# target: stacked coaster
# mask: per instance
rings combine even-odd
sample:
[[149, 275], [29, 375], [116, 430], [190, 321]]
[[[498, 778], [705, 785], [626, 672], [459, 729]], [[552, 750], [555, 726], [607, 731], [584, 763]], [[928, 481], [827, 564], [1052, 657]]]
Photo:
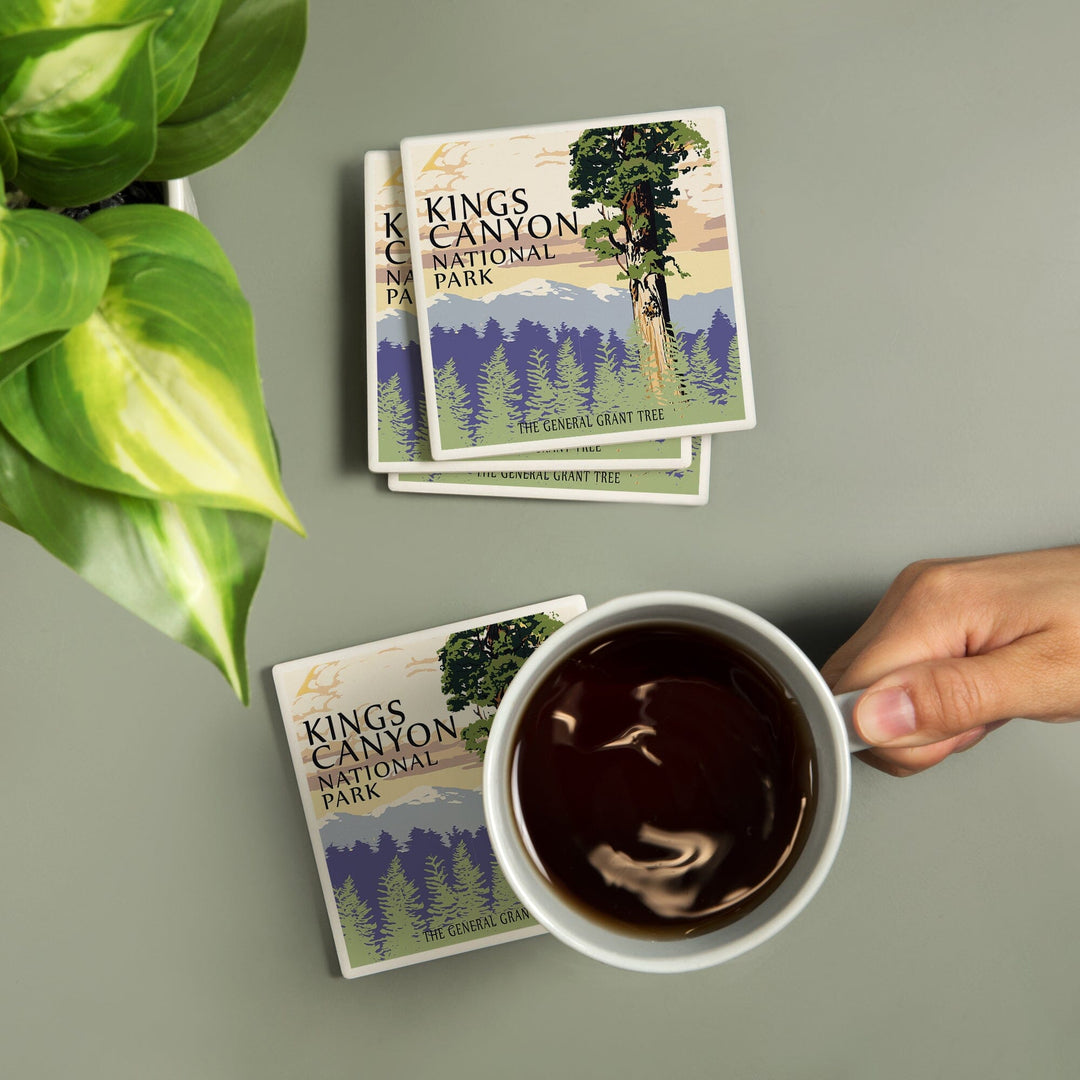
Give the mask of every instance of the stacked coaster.
[[593, 121], [404, 139], [399, 152], [366, 153], [369, 461], [372, 471], [387, 473], [393, 491], [702, 505], [708, 500], [711, 434], [753, 427], [755, 422], [724, 113], [719, 107]]

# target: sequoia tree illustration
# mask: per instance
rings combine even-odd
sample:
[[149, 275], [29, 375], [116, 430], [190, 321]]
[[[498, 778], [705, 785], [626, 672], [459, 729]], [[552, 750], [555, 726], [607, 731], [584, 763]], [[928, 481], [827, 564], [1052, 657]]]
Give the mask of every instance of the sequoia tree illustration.
[[493, 717], [512, 679], [528, 657], [546, 638], [563, 624], [547, 615], [539, 614], [451, 634], [438, 654], [442, 675], [441, 686], [450, 712], [460, 712], [471, 706], [477, 719], [462, 729], [461, 733], [467, 749], [483, 758]]
[[635, 325], [641, 338], [643, 371], [651, 391], [659, 395], [662, 388], [680, 389], [672, 377], [670, 347], [672, 329], [666, 279], [676, 273], [687, 278], [668, 251], [675, 239], [666, 210], [675, 207], [681, 193], [675, 184], [680, 176], [710, 161], [709, 142], [688, 122], [670, 121], [585, 130], [570, 146], [572, 204], [579, 208], [598, 206], [601, 217], [583, 228], [584, 246], [595, 253], [599, 261], [614, 259], [620, 271], [616, 279], [628, 281]]

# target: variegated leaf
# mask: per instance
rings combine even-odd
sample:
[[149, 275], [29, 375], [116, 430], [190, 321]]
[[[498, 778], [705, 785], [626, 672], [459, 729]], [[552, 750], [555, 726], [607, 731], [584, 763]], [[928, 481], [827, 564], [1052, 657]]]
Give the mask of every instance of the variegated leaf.
[[53, 346], [65, 336], [67, 330], [59, 330], [34, 337], [0, 353], [0, 383], [13, 374], [20, 370], [32, 360]]
[[132, 256], [149, 254], [196, 264], [224, 279], [229, 286], [239, 289], [239, 282], [234, 267], [211, 233], [193, 215], [151, 204], [133, 204], [122, 208], [97, 213], [85, 219], [83, 225], [105, 242], [112, 262], [116, 263]]
[[22, 529], [96, 588], [149, 623], [212, 661], [223, 673], [245, 705], [249, 698], [245, 648], [245, 628], [251, 601], [263, 569], [272, 522], [259, 515], [142, 499], [92, 489], [67, 480], [31, 458], [0, 428], [0, 519]]
[[306, 37], [307, 0], [224, 0], [216, 23], [202, 51], [196, 76], [185, 100], [159, 128], [156, 158], [143, 174], [147, 179], [168, 179], [187, 175], [223, 160], [250, 139], [275, 110], [289, 88], [302, 55]]
[[0, 35], [11, 35], [32, 30], [84, 28], [96, 26], [125, 24], [152, 16], [166, 16], [154, 37], [152, 47], [158, 121], [169, 115], [183, 100], [194, 76], [200, 51], [212, 27], [222, 0], [102, 0], [3, 0], [0, 10]]
[[84, 29], [39, 30], [0, 38], [0, 114], [18, 153], [18, 170], [13, 179], [21, 189], [45, 205], [75, 206], [93, 203], [120, 190], [137, 177], [154, 156], [156, 141], [153, 70], [150, 53], [151, 39], [161, 18], [155, 17], [124, 26]]
[[[257, 512], [276, 518], [299, 532], [304, 531], [283, 492], [259, 382], [250, 309], [235, 282], [209, 268], [221, 257], [211, 233], [192, 219], [168, 207], [119, 207], [87, 218], [84, 226], [96, 230], [114, 255], [109, 284], [95, 314], [69, 332], [61, 342], [0, 384], [0, 420], [25, 449], [51, 468], [74, 481], [126, 494]], [[184, 251], [168, 233], [181, 225], [191, 243]], [[137, 238], [122, 222], [137, 213], [142, 222]]]
[[[105, 290], [110, 264], [108, 249], [99, 237], [67, 217], [41, 210], [8, 210], [0, 204], [0, 352], [44, 334], [67, 329], [88, 318], [94, 311]], [[6, 361], [0, 355], [0, 380], [5, 376]]]

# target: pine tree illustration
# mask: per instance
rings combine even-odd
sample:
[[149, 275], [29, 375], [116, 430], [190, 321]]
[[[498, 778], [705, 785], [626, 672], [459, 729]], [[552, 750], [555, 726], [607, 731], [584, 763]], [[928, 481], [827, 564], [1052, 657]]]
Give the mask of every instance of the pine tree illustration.
[[458, 447], [471, 445], [473, 441], [473, 418], [467, 389], [463, 386], [457, 373], [455, 361], [451, 356], [443, 366], [435, 371], [435, 383], [441, 441], [443, 446]]
[[451, 922], [462, 918], [461, 906], [458, 898], [448, 880], [443, 860], [434, 855], [428, 855], [425, 865], [425, 884], [428, 895], [428, 929], [436, 930]]
[[481, 368], [478, 385], [478, 394], [480, 405], [477, 415], [477, 442], [485, 444], [495, 444], [508, 442], [519, 433], [521, 395], [517, 378], [508, 365], [505, 347], [500, 343]]
[[723, 395], [720, 403], [734, 406], [741, 404], [740, 357], [739, 352], [738, 337], [733, 337], [729, 344], [727, 356], [726, 372], [721, 387]]
[[719, 366], [709, 352], [707, 342], [707, 333], [703, 330], [696, 337], [689, 356], [689, 394], [696, 401], [713, 405], [721, 404], [727, 395], [723, 388]]
[[533, 422], [547, 419], [555, 415], [558, 410], [555, 387], [552, 382], [547, 354], [537, 346], [531, 350], [527, 370], [528, 392], [525, 404], [527, 421]]
[[595, 369], [592, 395], [594, 407], [597, 412], [610, 412], [621, 408], [623, 402], [617, 352], [614, 344], [610, 338], [603, 340], [597, 352], [597, 364]]
[[353, 966], [360, 966], [381, 958], [377, 937], [377, 928], [369, 905], [358, 897], [353, 879], [350, 875], [342, 885], [333, 891], [349, 959]]
[[645, 341], [637, 325], [632, 325], [626, 337], [626, 347], [627, 361], [623, 366], [620, 374], [622, 385], [622, 398], [625, 408], [632, 409], [655, 408], [659, 403], [656, 391], [645, 374], [652, 362], [652, 353], [650, 347]]
[[415, 459], [421, 458], [430, 459], [430, 440], [426, 401], [422, 390], [420, 390], [417, 397], [414, 420], [415, 424]]
[[558, 408], [562, 412], [573, 415], [579, 414], [586, 409], [589, 398], [587, 377], [575, 354], [571, 340], [567, 337], [561, 342], [557, 353], [554, 386]]
[[402, 394], [400, 376], [396, 371], [390, 378], [378, 384], [378, 432], [380, 457], [386, 461], [413, 460], [416, 456], [412, 410]]
[[424, 943], [422, 920], [423, 907], [417, 887], [405, 874], [399, 856], [395, 855], [379, 884], [379, 905], [383, 921], [382, 951], [385, 958], [409, 954], [418, 950]]
[[456, 846], [453, 856], [452, 870], [454, 881], [454, 892], [458, 900], [463, 919], [471, 919], [479, 917], [488, 912], [488, 899], [482, 872], [471, 859], [463, 839]]
[[510, 886], [497, 861], [493, 859], [491, 865], [491, 906], [493, 911], [497, 913], [519, 906], [520, 902]]
[[666, 403], [678, 405], [683, 411], [689, 402], [684, 401], [689, 380], [689, 358], [686, 351], [684, 335], [675, 329], [670, 332], [667, 347], [669, 363], [667, 368], [662, 374], [659, 384], [659, 399]]

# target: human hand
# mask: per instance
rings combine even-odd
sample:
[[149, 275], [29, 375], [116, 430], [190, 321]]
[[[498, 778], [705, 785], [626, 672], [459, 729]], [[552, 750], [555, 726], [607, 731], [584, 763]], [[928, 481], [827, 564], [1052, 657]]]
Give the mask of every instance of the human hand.
[[914, 774], [978, 743], [990, 730], [1017, 716], [1056, 722], [1080, 717], [1080, 545], [1030, 552], [956, 560], [928, 560], [912, 564], [901, 572], [863, 626], [823, 665], [823, 676], [836, 693], [867, 688], [855, 705], [854, 722], [859, 735], [873, 747], [860, 755], [867, 763], [899, 777]]

